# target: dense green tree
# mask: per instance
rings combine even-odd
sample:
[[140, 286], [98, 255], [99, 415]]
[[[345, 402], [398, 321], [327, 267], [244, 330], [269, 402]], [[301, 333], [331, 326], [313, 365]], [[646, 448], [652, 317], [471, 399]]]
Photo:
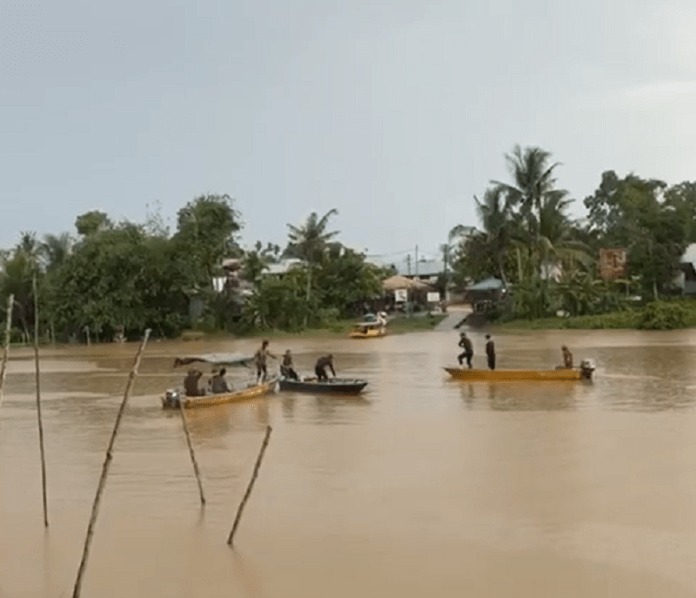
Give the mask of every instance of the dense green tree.
[[632, 174], [621, 179], [612, 171], [603, 173], [600, 185], [593, 195], [584, 200], [589, 213], [588, 219], [592, 229], [598, 233], [602, 245], [606, 247], [626, 248], [630, 274], [641, 278], [644, 293], [657, 298], [659, 293], [668, 291], [679, 268], [679, 262], [687, 245], [689, 221], [685, 220], [684, 207], [677, 200], [681, 192], [671, 192], [663, 181], [643, 179]]
[[107, 214], [103, 212], [95, 210], [83, 214], [77, 217], [75, 223], [76, 230], [81, 237], [86, 237], [108, 229], [112, 227], [112, 223]]

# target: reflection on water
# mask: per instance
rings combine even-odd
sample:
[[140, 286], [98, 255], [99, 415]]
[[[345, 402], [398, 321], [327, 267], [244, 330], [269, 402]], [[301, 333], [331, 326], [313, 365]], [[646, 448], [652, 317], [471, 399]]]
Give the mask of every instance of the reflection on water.
[[[358, 342], [345, 339], [271, 341], [276, 353], [291, 347], [300, 373], [308, 373], [321, 352], [333, 352], [338, 374], [370, 380], [364, 396], [354, 397], [280, 393], [237, 404], [186, 411], [209, 504], [201, 510], [178, 412], [161, 410], [161, 392], [181, 383], [185, 369], [173, 369], [173, 358], [179, 353], [254, 350], [257, 341], [150, 344], [120, 429], [83, 593], [103, 597], [172, 595], [211, 597], [235, 595], [252, 597], [459, 596], [464, 588], [473, 596], [694, 596], [696, 551], [696, 382], [694, 333], [561, 332], [496, 335], [500, 367], [554, 367], [560, 359], [560, 344], [569, 343], [577, 359], [592, 357], [599, 365], [593, 382], [473, 383], [451, 381], [441, 367], [455, 362], [457, 333], [429, 333]], [[14, 352], [0, 423], [0, 596], [29, 597], [70, 595], [88, 517], [105, 450], [137, 346], [123, 345], [43, 350], [42, 375], [51, 529], [43, 532], [32, 363], [27, 352]], [[234, 552], [224, 543], [268, 423], [275, 429], [252, 497], [246, 509]], [[242, 385], [254, 374], [245, 368], [229, 368], [229, 381]], [[483, 336], [473, 332], [476, 365], [483, 365]]]

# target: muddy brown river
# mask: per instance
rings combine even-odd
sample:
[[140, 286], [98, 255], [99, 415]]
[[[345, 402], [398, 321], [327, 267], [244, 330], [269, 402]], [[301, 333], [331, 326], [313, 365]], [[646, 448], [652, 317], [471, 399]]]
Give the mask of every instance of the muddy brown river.
[[[473, 384], [451, 381], [440, 367], [455, 362], [457, 333], [423, 333], [359, 341], [346, 339], [278, 340], [270, 344], [277, 353], [292, 347], [299, 370], [308, 374], [319, 352], [333, 351], [339, 375], [365, 377], [370, 383], [362, 398], [334, 398], [282, 393], [244, 403], [189, 411], [189, 424], [209, 504], [202, 510], [179, 415], [161, 410], [160, 393], [182, 380], [171, 365], [179, 353], [252, 350], [257, 342], [149, 343], [117, 441], [83, 586], [83, 597], [315, 598], [394, 597], [695, 597], [696, 588], [696, 332], [637, 333], [604, 332], [497, 334], [498, 367], [555, 366], [560, 360], [560, 344], [569, 343], [576, 359], [592, 357], [599, 365], [593, 383]], [[47, 458], [50, 529], [43, 528], [32, 358], [27, 351], [14, 351], [0, 414], [0, 598], [71, 597], [92, 502], [111, 430], [137, 344], [42, 351], [43, 410]], [[225, 543], [238, 504], [244, 492], [267, 424], [275, 428], [232, 550]], [[477, 364], [483, 365], [483, 338], [474, 334]], [[228, 370], [231, 381], [247, 380], [245, 370]]]

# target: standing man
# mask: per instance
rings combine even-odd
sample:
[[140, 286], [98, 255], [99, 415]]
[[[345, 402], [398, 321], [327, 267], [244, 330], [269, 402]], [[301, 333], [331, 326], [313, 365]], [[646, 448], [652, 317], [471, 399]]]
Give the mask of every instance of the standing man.
[[463, 361], [465, 358], [469, 369], [472, 369], [473, 346], [472, 342], [467, 336], [465, 332], [461, 332], [460, 335], [460, 340], [457, 346], [462, 347], [463, 351], [457, 358], [461, 367], [463, 365]]
[[254, 359], [257, 370], [257, 385], [261, 382], [266, 382], [267, 378], [267, 360], [269, 356], [274, 359], [278, 358], [268, 350], [269, 341], [264, 339], [261, 346], [254, 355]]
[[566, 345], [562, 345], [562, 353], [564, 368], [573, 369], [573, 356], [572, 354]]
[[494, 342], [489, 334], [485, 335], [486, 343], [485, 347], [487, 359], [488, 366], [490, 370], [495, 370], [496, 363], [496, 359], [495, 346]]

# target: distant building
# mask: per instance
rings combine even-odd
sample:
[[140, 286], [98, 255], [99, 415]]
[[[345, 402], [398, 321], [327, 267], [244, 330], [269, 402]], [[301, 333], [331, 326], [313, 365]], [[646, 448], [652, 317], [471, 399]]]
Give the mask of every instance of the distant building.
[[292, 269], [301, 266], [303, 262], [301, 260], [294, 258], [280, 260], [279, 262], [269, 264], [262, 274], [262, 276], [269, 276], [281, 278]]
[[406, 258], [393, 264], [396, 270], [398, 275], [411, 279], [417, 279], [432, 283], [436, 282], [438, 278], [445, 270], [445, 265], [442, 260], [425, 257], [419, 258], [417, 262], [410, 255]]

